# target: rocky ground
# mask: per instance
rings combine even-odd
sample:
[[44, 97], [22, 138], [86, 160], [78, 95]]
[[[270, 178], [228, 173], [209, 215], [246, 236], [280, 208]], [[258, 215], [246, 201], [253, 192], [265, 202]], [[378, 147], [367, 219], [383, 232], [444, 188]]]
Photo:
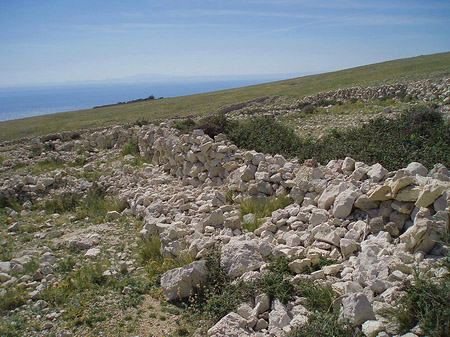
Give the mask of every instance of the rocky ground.
[[332, 129], [344, 129], [350, 127], [357, 127], [368, 121], [379, 117], [392, 118], [397, 115], [411, 104], [422, 102], [438, 102], [442, 104], [440, 109], [446, 119], [450, 118], [450, 94], [449, 90], [450, 82], [449, 78], [434, 82], [428, 80], [405, 84], [401, 83], [376, 87], [352, 87], [336, 91], [320, 93], [289, 102], [285, 97], [265, 97], [225, 107], [217, 112], [224, 113], [235, 119], [239, 119], [266, 114], [276, 115], [278, 120], [293, 128], [299, 136], [320, 137]]
[[[261, 285], [267, 280], [274, 261], [284, 257], [287, 267], [282, 283], [311, 282], [328, 288], [333, 295], [333, 311], [369, 336], [399, 336], [399, 325], [392, 317], [404, 284], [415, 279], [415, 275], [437, 281], [449, 274], [442, 264], [449, 249], [440, 242], [447, 237], [449, 224], [450, 172], [439, 163], [430, 171], [417, 162], [390, 173], [379, 164], [369, 165], [348, 158], [319, 165], [313, 161], [306, 163], [239, 149], [220, 135], [212, 139], [199, 130], [183, 136], [162, 123], [158, 126], [120, 126], [73, 134], [64, 134], [1, 144], [1, 237], [0, 288], [2, 320], [0, 330], [4, 336], [157, 336], [178, 335], [239, 336], [288, 336], [305, 327], [314, 313], [310, 298], [297, 294], [285, 298], [257, 289], [216, 324], [204, 310], [201, 317], [190, 315], [189, 308], [200, 288], [209, 284], [213, 272], [207, 260], [211, 251], [219, 252], [219, 264], [224, 275], [234, 283]], [[284, 198], [290, 201], [267, 215], [243, 211], [243, 205], [269, 199], [271, 203]], [[422, 328], [416, 325], [408, 336], [423, 335]], [[439, 90], [447, 93], [446, 81]]]

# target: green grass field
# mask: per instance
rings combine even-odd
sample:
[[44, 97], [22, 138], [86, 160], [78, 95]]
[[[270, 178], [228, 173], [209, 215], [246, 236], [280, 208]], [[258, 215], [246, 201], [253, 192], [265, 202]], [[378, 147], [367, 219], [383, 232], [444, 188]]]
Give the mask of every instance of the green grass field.
[[134, 122], [140, 119], [151, 121], [194, 115], [205, 115], [214, 112], [224, 106], [264, 96], [284, 96], [289, 100], [300, 98], [317, 92], [334, 90], [351, 86], [370, 86], [396, 82], [406, 82], [429, 78], [440, 78], [450, 76], [450, 52], [384, 62], [350, 69], [251, 86], [207, 93], [149, 101], [132, 103], [95, 109], [80, 110], [9, 121], [0, 122], [0, 142], [25, 137], [30, 137], [69, 130], [74, 130]]

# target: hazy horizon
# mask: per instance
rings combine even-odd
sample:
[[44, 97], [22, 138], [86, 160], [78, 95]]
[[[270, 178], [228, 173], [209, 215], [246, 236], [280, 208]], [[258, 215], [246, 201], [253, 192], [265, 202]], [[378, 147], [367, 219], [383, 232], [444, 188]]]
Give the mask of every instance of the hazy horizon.
[[153, 83], [151, 84], [163, 83], [203, 82], [212, 81], [233, 80], [237, 81], [244, 80], [260, 80], [275, 81], [318, 74], [317, 72], [311, 72], [309, 73], [274, 74], [272, 74], [224, 75], [185, 76], [183, 76], [156, 74], [137, 74], [119, 78], [85, 80], [73, 81], [69, 80], [61, 82], [34, 82], [11, 85], [0, 85], [0, 88], [7, 89], [7, 88], [46, 87], [58, 86], [97, 85], [133, 84], [142, 83]]
[[261, 76], [280, 74], [322, 73], [390, 60], [443, 52], [450, 46], [450, 3], [446, 0], [421, 1], [417, 0], [401, 1], [375, 0], [369, 1], [345, 0], [341, 1], [271, 0], [259, 0], [216, 2], [208, 0], [197, 0], [190, 2], [175, 0], [164, 1], [136, 0], [129, 2], [114, 0], [80, 0], [76, 2], [45, 0], [34, 2], [17, 0], [0, 2], [0, 86], [10, 86], [72, 82], [106, 81], [149, 74], [180, 77], [231, 76]]

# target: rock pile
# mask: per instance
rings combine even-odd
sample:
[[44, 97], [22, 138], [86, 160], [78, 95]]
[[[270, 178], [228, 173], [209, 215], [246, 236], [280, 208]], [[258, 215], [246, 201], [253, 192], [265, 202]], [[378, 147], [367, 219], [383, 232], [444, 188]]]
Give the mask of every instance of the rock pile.
[[[364, 101], [392, 99], [395, 101], [405, 100], [417, 100], [423, 102], [438, 102], [446, 105], [450, 104], [450, 78], [434, 81], [428, 80], [409, 83], [399, 83], [370, 87], [352, 87], [341, 89], [335, 91], [323, 92], [301, 98], [289, 104], [284, 104], [282, 97], [274, 97], [271, 99], [265, 97], [259, 100], [254, 100], [228, 106], [218, 110], [217, 113], [225, 113], [236, 119], [265, 114], [280, 115], [290, 115], [297, 112], [302, 112], [302, 107], [308, 104], [315, 105], [322, 104], [327, 101], [330, 104], [336, 104], [336, 102], [345, 102], [353, 100], [359, 100]], [[393, 112], [388, 106], [383, 112], [387, 113]]]
[[297, 104], [301, 102], [316, 102], [320, 100], [347, 101], [351, 99], [359, 99], [365, 101], [377, 99], [384, 99], [388, 98], [397, 99], [402, 99], [406, 97], [413, 99], [417, 99], [425, 101], [430, 101], [438, 99], [442, 99], [445, 105], [446, 104], [450, 103], [450, 79], [449, 78], [434, 82], [430, 80], [413, 82], [411, 83], [399, 83], [377, 86], [379, 87], [352, 87], [330, 92], [320, 93], [306, 97], [300, 101], [296, 102]]
[[[109, 151], [117, 151], [127, 142], [134, 140], [139, 146], [140, 154], [152, 163], [136, 168], [130, 164], [117, 165], [99, 177], [97, 183], [118, 199], [127, 202], [131, 213], [143, 219], [144, 226], [140, 234], [144, 237], [159, 235], [163, 256], [173, 257], [188, 253], [198, 260], [184, 267], [170, 271], [162, 276], [161, 285], [168, 300], [188, 297], [207, 280], [208, 271], [201, 259], [211, 247], [221, 248], [220, 264], [230, 277], [253, 281], [262, 276], [270, 258], [280, 256], [292, 258], [289, 267], [297, 278], [308, 277], [331, 286], [341, 295], [335, 303], [341, 316], [360, 326], [367, 336], [388, 336], [397, 334], [397, 326], [386, 318], [385, 313], [394, 306], [393, 300], [402, 283], [413, 278], [414, 271], [432, 278], [442, 276], [445, 270], [433, 267], [433, 262], [442, 255], [442, 245], [438, 243], [449, 231], [450, 172], [443, 165], [437, 164], [429, 171], [419, 163], [412, 163], [402, 170], [389, 172], [379, 164], [369, 165], [349, 158], [331, 161], [325, 166], [301, 164], [278, 155], [273, 156], [239, 149], [220, 135], [212, 139], [199, 130], [181, 136], [163, 123], [159, 126], [115, 127], [81, 135], [80, 139], [71, 142], [51, 141], [55, 150], [40, 154], [42, 161], [60, 157], [82, 147], [90, 147], [93, 154], [81, 168], [66, 168], [36, 175], [12, 176], [0, 184], [0, 195], [23, 201], [32, 200], [60, 190], [86, 191], [93, 184], [82, 178], [77, 178], [77, 173], [106, 170]], [[236, 311], [225, 316], [207, 334], [211, 336], [282, 336], [307, 323], [310, 312], [303, 306], [301, 297], [286, 305], [264, 294], [260, 294], [248, 303], [243, 303]], [[291, 205], [275, 211], [253, 232], [244, 231], [237, 207], [227, 202], [227, 191], [234, 191], [234, 200], [289, 195], [293, 201]], [[98, 252], [91, 250], [98, 242], [98, 237], [87, 236], [82, 241], [87, 244], [81, 247], [80, 239], [63, 236], [60, 240], [61, 244], [89, 249], [89, 257], [94, 259]], [[0, 263], [0, 281], [7, 284], [26, 261], [13, 261]], [[38, 279], [52, 273], [52, 255], [51, 251], [41, 257], [39, 271], [32, 277]], [[318, 263], [321, 257], [329, 257], [338, 261], [307, 276], [301, 274], [307, 267]], [[3, 167], [14, 167], [25, 155], [3, 162]], [[387, 86], [385, 92], [409, 91], [408, 87]], [[36, 139], [31, 146], [42, 148], [45, 144]], [[121, 214], [111, 213], [110, 218], [118, 218]], [[366, 95], [379, 94], [375, 88]], [[133, 162], [133, 156], [126, 157], [125, 161]], [[13, 233], [18, 229], [12, 226], [8, 230]], [[444, 91], [444, 84], [439, 88], [424, 86]]]

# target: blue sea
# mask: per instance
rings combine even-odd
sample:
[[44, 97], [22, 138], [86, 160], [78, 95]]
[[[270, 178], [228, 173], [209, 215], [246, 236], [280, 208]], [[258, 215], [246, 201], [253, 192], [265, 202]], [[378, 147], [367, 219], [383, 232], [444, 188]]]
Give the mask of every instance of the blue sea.
[[114, 104], [118, 102], [129, 101], [141, 98], [146, 98], [152, 95], [156, 97], [174, 97], [221, 90], [263, 83], [269, 81], [264, 79], [254, 80], [240, 80], [196, 81], [149, 83], [92, 84], [37, 86], [7, 87], [0, 87], [0, 121], [4, 121], [67, 111], [86, 109], [101, 105]]

